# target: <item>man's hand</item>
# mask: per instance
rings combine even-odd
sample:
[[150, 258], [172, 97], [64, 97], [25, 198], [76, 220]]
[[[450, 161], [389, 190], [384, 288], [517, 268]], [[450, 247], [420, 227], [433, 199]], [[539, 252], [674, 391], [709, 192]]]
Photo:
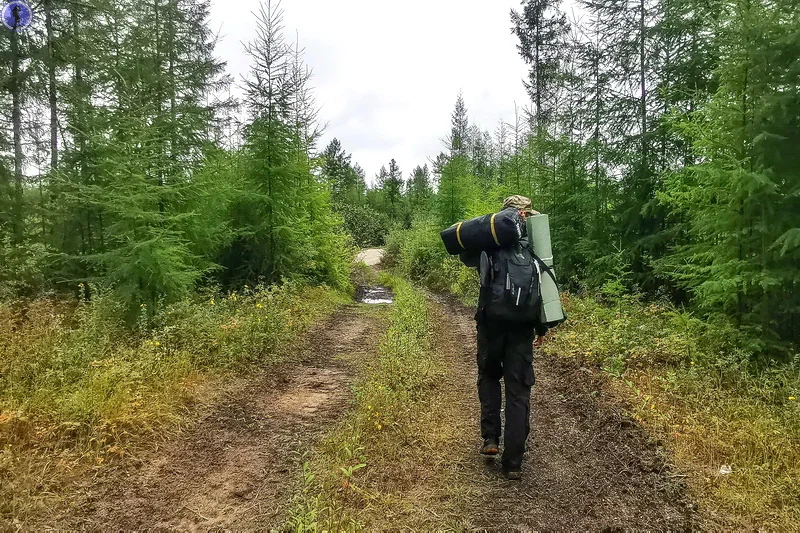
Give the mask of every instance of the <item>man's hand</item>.
[[533, 344], [534, 348], [540, 348], [544, 343], [546, 336], [547, 335], [541, 335], [536, 337]]

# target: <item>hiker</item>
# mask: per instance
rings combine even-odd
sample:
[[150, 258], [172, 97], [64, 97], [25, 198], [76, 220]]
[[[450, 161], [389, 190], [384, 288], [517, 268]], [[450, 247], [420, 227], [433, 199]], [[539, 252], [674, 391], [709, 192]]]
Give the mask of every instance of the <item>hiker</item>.
[[[499, 443], [502, 432], [501, 415], [502, 400], [500, 379], [504, 379], [506, 400], [505, 405], [505, 435], [502, 462], [503, 473], [509, 479], [520, 479], [523, 457], [530, 428], [530, 395], [535, 379], [532, 363], [534, 345], [539, 348], [549, 328], [533, 320], [527, 321], [507, 320], [497, 317], [490, 307], [497, 304], [493, 297], [492, 284], [507, 284], [506, 278], [483, 282], [476, 314], [477, 336], [478, 392], [481, 408], [481, 431], [483, 443], [479, 453], [490, 458], [499, 454]], [[521, 241], [512, 248], [504, 248], [488, 253], [484, 260], [490, 259], [492, 265], [501, 263], [508, 264], [508, 254], [514, 254], [514, 262], [527, 263], [521, 268], [536, 271], [532, 254], [528, 250], [527, 234], [523, 234]], [[539, 214], [532, 209], [531, 200], [523, 196], [517, 195], [505, 199], [504, 208], [516, 208], [522, 217]], [[463, 263], [470, 267], [481, 269], [481, 253], [465, 252], [459, 255]], [[481, 272], [482, 279], [486, 281], [485, 273]]]

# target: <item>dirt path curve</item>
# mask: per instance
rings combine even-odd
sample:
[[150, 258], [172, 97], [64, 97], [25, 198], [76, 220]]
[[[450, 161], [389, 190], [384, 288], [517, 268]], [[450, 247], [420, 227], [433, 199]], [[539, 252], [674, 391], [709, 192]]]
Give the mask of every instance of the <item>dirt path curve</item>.
[[470, 486], [475, 497], [467, 523], [479, 531], [575, 531], [686, 530], [694, 528], [693, 506], [686, 498], [680, 478], [672, 473], [660, 448], [631, 420], [602, 395], [603, 383], [591, 370], [572, 366], [557, 358], [536, 354], [534, 362], [537, 381], [532, 396], [532, 431], [521, 482], [507, 481], [500, 475], [499, 461], [487, 461], [476, 454], [479, 443], [479, 408], [476, 389], [475, 340], [474, 311], [448, 297], [429, 295], [438, 304], [440, 348], [452, 366], [452, 386], [459, 391], [457, 424], [463, 437], [455, 451], [459, 481]]
[[384, 249], [372, 248], [374, 249], [365, 249], [359, 252], [356, 257], [356, 262], [364, 262], [368, 266], [374, 267], [380, 264], [384, 254]]
[[297, 452], [311, 448], [331, 422], [343, 413], [349, 402], [350, 370], [336, 355], [374, 351], [382, 326], [375, 306], [349, 305], [309, 336], [300, 355], [300, 362], [290, 363], [247, 378], [227, 392], [214, 409], [178, 439], [153, 452], [139, 464], [128, 464], [85, 487], [76, 504], [56, 523], [57, 528], [106, 529], [172, 529], [202, 531], [217, 528], [268, 530], [284, 523], [298, 472]]

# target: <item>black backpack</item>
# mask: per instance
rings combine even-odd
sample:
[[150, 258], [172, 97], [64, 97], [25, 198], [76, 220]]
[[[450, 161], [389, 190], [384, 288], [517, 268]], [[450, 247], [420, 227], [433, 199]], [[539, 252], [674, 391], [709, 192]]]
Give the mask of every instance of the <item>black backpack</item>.
[[483, 310], [488, 318], [505, 321], [535, 325], [540, 322], [541, 295], [540, 290], [540, 277], [543, 272], [541, 261], [533, 255], [528, 246], [527, 240], [523, 239], [517, 244], [494, 251], [483, 256], [479, 270], [481, 275], [481, 285], [479, 301], [479, 308]]

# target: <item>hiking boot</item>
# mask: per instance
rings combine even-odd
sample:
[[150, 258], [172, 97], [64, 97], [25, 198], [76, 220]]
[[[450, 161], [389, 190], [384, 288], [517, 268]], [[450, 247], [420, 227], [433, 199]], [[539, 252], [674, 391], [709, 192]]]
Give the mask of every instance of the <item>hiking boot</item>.
[[484, 456], [496, 456], [499, 452], [499, 446], [496, 440], [490, 439], [486, 439], [483, 445], [480, 450], [480, 454]]
[[511, 480], [521, 480], [521, 469], [507, 469], [504, 467], [502, 471], [506, 479]]

